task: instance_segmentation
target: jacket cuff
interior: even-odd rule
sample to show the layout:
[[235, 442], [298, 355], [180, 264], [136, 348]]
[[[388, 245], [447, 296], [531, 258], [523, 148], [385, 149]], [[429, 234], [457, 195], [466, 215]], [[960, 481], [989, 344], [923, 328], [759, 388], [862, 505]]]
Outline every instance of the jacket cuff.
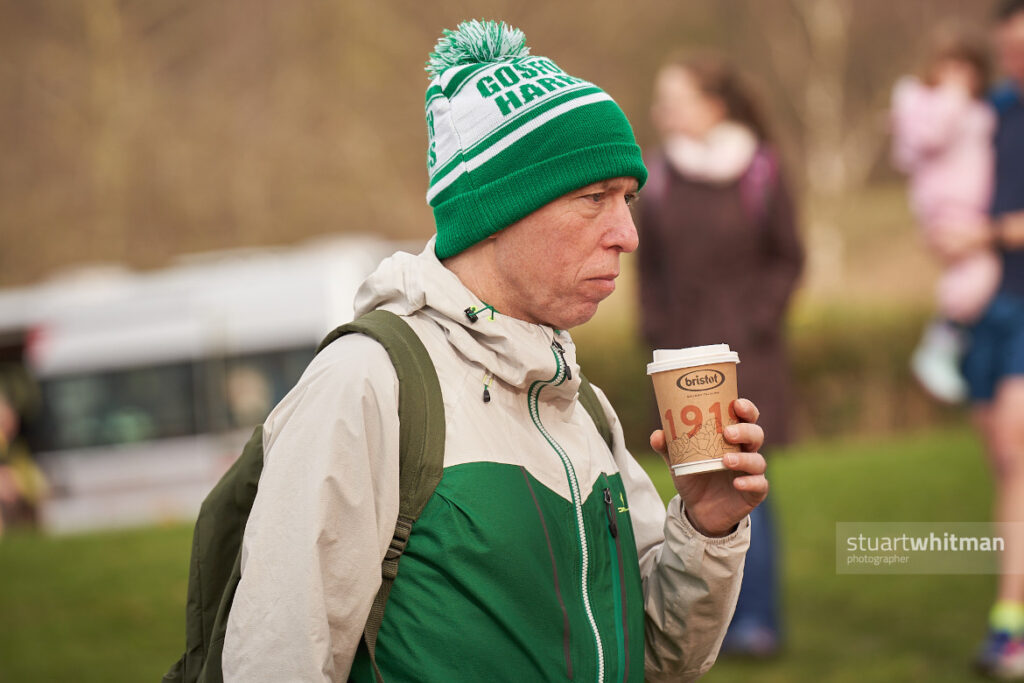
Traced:
[[706, 536], [695, 528], [685, 513], [685, 509], [680, 496], [676, 495], [669, 503], [667, 513], [669, 524], [677, 524], [683, 535], [689, 539], [696, 539], [706, 545], [723, 546], [728, 546], [732, 549], [741, 549], [745, 551], [749, 543], [750, 531], [750, 516], [748, 515], [738, 524], [736, 529], [728, 535], [719, 537]]

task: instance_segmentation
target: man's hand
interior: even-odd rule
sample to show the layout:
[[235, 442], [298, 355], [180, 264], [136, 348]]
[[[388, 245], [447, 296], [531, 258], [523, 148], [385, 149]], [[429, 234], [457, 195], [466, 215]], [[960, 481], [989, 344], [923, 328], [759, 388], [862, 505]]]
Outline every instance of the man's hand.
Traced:
[[[731, 405], [741, 423], [725, 427], [723, 434], [727, 442], [741, 445], [742, 453], [725, 453], [723, 461], [728, 470], [673, 477], [675, 486], [683, 501], [685, 513], [695, 528], [705, 536], [724, 536], [731, 532], [744, 517], [766, 497], [769, 486], [765, 476], [766, 460], [758, 452], [764, 440], [763, 430], [755, 424], [760, 413], [751, 401], [739, 398]], [[655, 430], [650, 437], [651, 446], [668, 462], [667, 445], [663, 430]]]

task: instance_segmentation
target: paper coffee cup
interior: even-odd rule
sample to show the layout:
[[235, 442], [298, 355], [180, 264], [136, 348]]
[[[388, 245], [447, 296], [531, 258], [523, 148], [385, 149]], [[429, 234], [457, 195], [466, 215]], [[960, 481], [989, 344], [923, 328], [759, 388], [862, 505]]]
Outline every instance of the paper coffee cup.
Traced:
[[731, 406], [737, 396], [736, 366], [739, 362], [738, 354], [730, 349], [727, 343], [678, 349], [658, 349], [653, 352], [653, 361], [647, 365], [647, 372], [652, 378], [663, 429], [668, 446], [669, 458], [674, 475], [682, 475], [726, 469], [722, 461], [723, 455], [728, 452], [739, 452], [740, 446], [724, 441], [723, 428], [738, 422]]

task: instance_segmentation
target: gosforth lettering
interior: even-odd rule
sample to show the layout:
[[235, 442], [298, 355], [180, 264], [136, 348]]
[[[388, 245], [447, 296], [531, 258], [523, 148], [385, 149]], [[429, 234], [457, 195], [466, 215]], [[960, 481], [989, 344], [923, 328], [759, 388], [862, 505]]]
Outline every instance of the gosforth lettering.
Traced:
[[515, 110], [536, 99], [545, 96], [562, 88], [584, 82], [583, 80], [566, 74], [550, 60], [543, 58], [534, 58], [515, 62], [499, 67], [493, 74], [481, 77], [477, 82], [477, 89], [484, 98], [492, 98], [502, 115], [507, 116]]

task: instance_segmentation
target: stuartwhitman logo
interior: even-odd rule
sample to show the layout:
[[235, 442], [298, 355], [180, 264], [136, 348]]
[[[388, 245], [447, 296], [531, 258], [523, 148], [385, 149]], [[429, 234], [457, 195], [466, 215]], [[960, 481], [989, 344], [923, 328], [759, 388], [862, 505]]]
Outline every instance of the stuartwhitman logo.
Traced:
[[693, 392], [708, 390], [722, 385], [725, 380], [724, 374], [718, 370], [697, 369], [683, 374], [677, 379], [676, 384], [681, 390]]
[[860, 523], [836, 522], [836, 568], [838, 574], [871, 573], [937, 574], [987, 574], [998, 573], [1002, 556], [1006, 550], [1005, 535], [1024, 532], [1024, 523], [1009, 523], [1016, 531], [1003, 527], [998, 529], [989, 523], [962, 522], [956, 523], [885, 522], [879, 523]]

